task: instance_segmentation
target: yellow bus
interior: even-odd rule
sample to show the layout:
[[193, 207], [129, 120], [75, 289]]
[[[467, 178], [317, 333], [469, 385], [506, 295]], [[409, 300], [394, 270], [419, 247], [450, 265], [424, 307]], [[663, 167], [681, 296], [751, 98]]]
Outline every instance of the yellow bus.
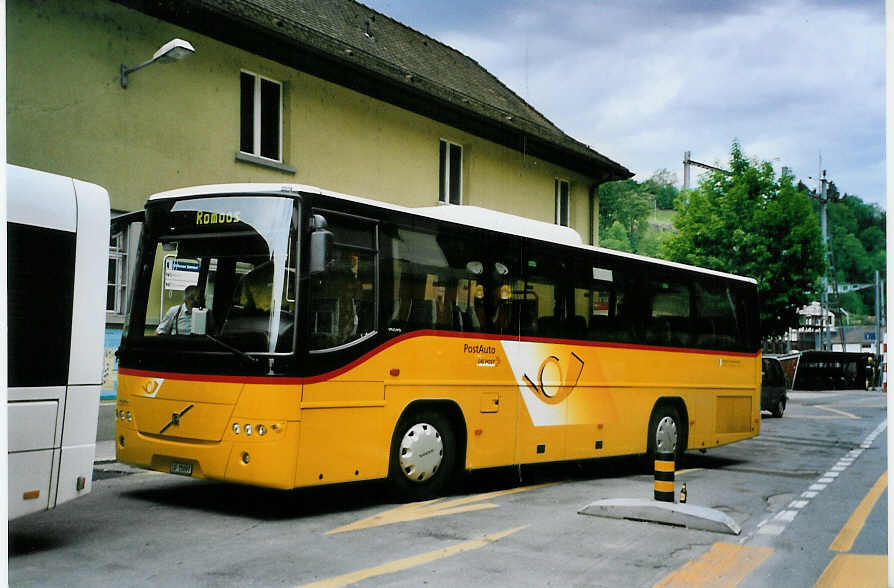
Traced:
[[304, 186], [243, 184], [195, 187], [158, 194], [148, 199], [129, 313], [119, 352], [117, 455], [121, 462], [162, 472], [284, 489], [387, 477], [400, 496], [412, 499], [440, 494], [462, 470], [623, 455], [712, 448], [759, 434], [761, 365], [756, 282], [752, 279], [583, 245], [574, 230], [467, 205], [411, 209]]

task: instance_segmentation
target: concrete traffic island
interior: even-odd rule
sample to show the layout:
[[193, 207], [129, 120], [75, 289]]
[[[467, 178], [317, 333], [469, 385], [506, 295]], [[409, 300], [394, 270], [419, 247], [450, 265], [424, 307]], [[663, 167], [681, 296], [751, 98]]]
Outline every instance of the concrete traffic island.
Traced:
[[733, 519], [721, 511], [706, 507], [694, 505], [643, 499], [631, 499], [619, 498], [599, 500], [588, 505], [577, 512], [584, 515], [658, 523], [701, 530], [736, 535], [740, 535], [741, 529]]
[[741, 532], [739, 525], [726, 514], [716, 509], [688, 504], [686, 484], [682, 485], [679, 504], [675, 502], [675, 484], [676, 454], [670, 448], [676, 447], [675, 422], [662, 420], [657, 425], [655, 443], [657, 448], [654, 464], [654, 500], [636, 499], [605, 499], [591, 503], [578, 512], [587, 515], [656, 523], [701, 530], [737, 535]]

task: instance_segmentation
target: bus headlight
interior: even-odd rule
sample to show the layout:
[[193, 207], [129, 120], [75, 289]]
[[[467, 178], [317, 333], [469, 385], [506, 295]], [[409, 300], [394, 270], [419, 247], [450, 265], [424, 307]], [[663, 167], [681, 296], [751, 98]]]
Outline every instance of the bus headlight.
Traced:
[[126, 420], [129, 422], [133, 421], [132, 420], [132, 415], [130, 411], [129, 410], [126, 414]]

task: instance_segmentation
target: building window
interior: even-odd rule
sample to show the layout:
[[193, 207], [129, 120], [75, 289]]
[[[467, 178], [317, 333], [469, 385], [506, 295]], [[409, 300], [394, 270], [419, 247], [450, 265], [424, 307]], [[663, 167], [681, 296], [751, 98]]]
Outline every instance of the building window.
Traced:
[[120, 315], [125, 313], [127, 262], [127, 254], [126, 231], [111, 235], [109, 249], [107, 295], [107, 302], [106, 311]]
[[565, 180], [555, 179], [555, 223], [562, 226], [569, 226], [569, 200], [570, 189], [569, 182]]
[[462, 146], [446, 141], [441, 139], [440, 144], [439, 187], [439, 201], [443, 203], [461, 205], [462, 183]]
[[281, 162], [282, 85], [278, 82], [243, 71], [241, 75], [241, 118], [240, 151], [249, 154]]

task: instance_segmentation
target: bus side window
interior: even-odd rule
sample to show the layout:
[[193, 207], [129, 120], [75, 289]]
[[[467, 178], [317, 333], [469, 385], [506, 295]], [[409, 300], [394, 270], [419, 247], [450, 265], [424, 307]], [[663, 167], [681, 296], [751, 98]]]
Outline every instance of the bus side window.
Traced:
[[567, 299], [570, 279], [569, 262], [563, 258], [555, 248], [541, 244], [530, 243], [526, 246], [525, 263], [525, 286], [521, 304], [521, 335], [551, 338], [570, 338], [571, 332]]
[[328, 228], [334, 235], [331, 258], [327, 260], [327, 270], [311, 279], [310, 290], [310, 319], [309, 324], [310, 348], [316, 350], [332, 348], [350, 343], [376, 330], [375, 272], [376, 268], [376, 228], [368, 222], [333, 214], [327, 214]]
[[653, 345], [680, 347], [690, 346], [690, 316], [690, 290], [688, 284], [668, 278], [659, 274], [650, 279], [651, 310], [649, 319], [646, 326], [646, 343]]
[[710, 349], [720, 349], [729, 348], [737, 339], [738, 328], [736, 315], [734, 294], [729, 287], [722, 284], [715, 284], [705, 280], [697, 280], [694, 284], [694, 300], [695, 304], [694, 319], [695, 347]]
[[[393, 304], [390, 311], [388, 329], [393, 335], [405, 331], [434, 329], [438, 330], [472, 332], [494, 332], [495, 324], [499, 325], [497, 332], [514, 332], [517, 328], [511, 308], [512, 289], [508, 266], [501, 262], [491, 263], [482, 257], [489, 250], [476, 237], [474, 232], [456, 233], [432, 229], [428, 231], [399, 227], [390, 230], [390, 265], [393, 278], [391, 282]], [[507, 288], [505, 298], [499, 297], [503, 286]]]

